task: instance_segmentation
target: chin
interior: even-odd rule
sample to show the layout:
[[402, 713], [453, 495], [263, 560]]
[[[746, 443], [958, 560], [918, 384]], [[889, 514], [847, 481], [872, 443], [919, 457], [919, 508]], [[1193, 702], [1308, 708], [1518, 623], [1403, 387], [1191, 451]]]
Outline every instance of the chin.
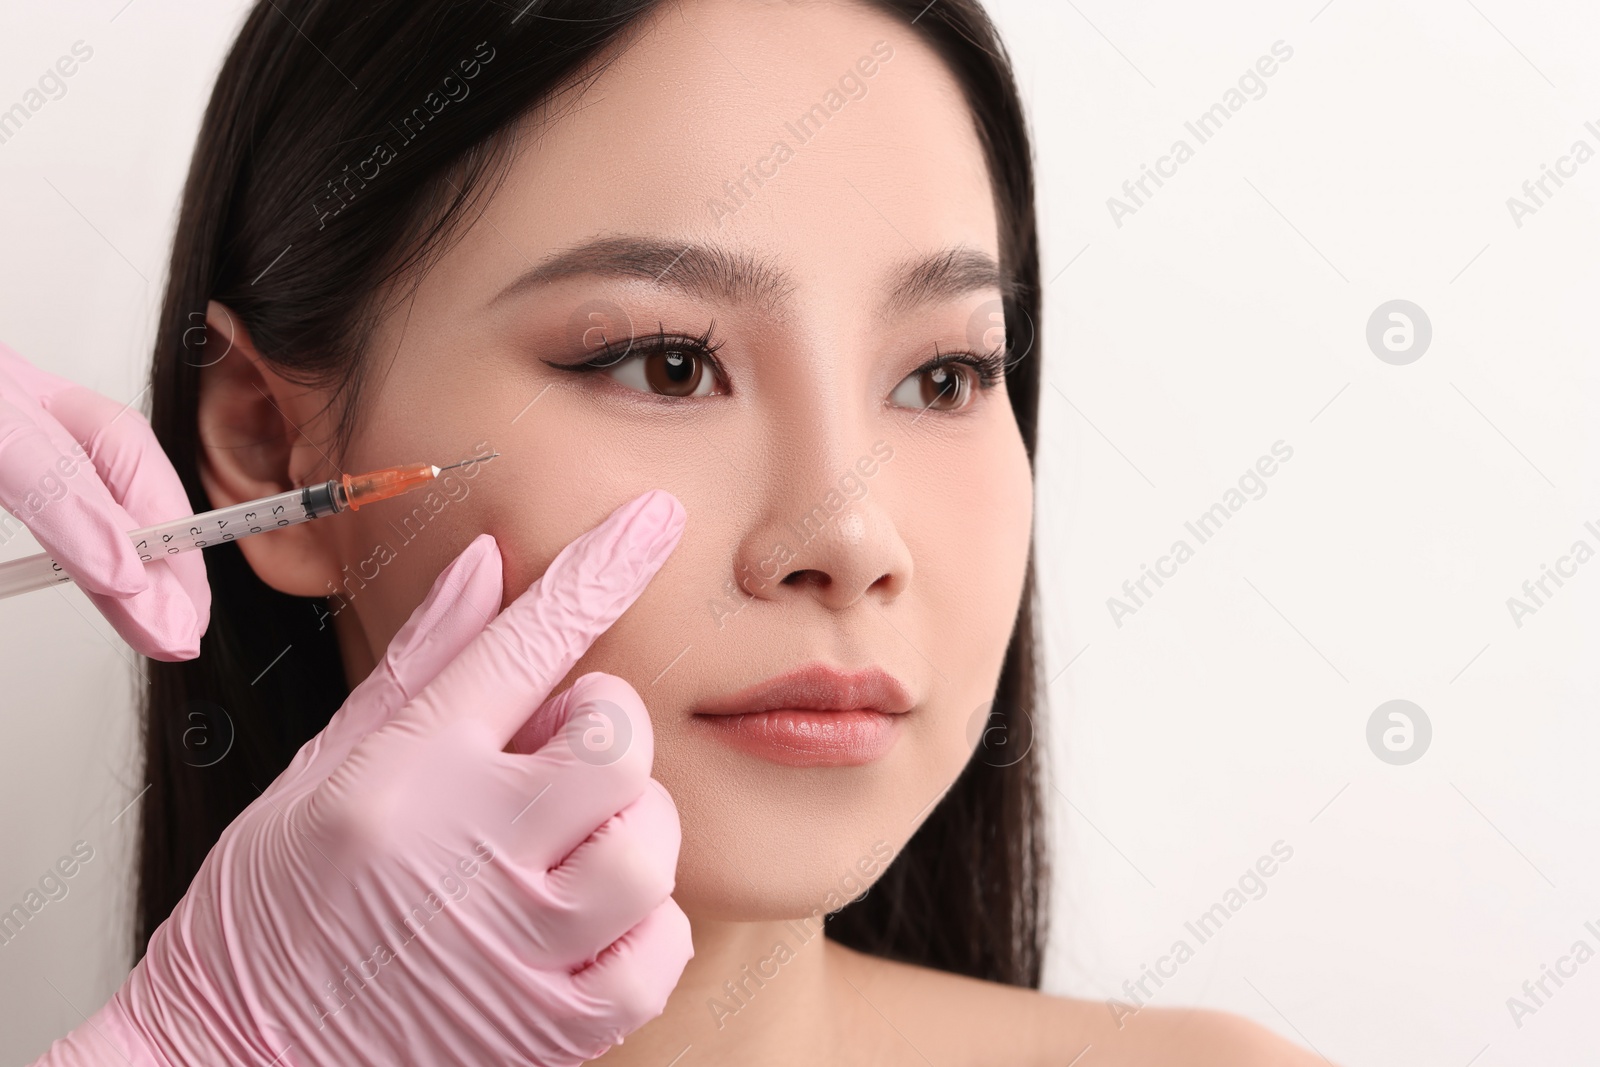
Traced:
[[[793, 767], [759, 759], [721, 745], [699, 749], [692, 773], [679, 760], [657, 758], [656, 774], [677, 802], [683, 834], [674, 898], [692, 919], [753, 922], [816, 917], [835, 911], [869, 890], [931, 807], [929, 802], [953, 779], [969, 749], [931, 759], [905, 738], [884, 757], [860, 766]], [[929, 773], [930, 761], [943, 773]]]
[[690, 919], [732, 922], [763, 922], [812, 918], [818, 921], [866, 893], [895, 856], [896, 843], [881, 838], [859, 842], [842, 834], [828, 840], [808, 834], [803, 838], [772, 845], [745, 838], [739, 847], [721, 848], [703, 842], [692, 845], [687, 834], [680, 855], [678, 886], [673, 895]]

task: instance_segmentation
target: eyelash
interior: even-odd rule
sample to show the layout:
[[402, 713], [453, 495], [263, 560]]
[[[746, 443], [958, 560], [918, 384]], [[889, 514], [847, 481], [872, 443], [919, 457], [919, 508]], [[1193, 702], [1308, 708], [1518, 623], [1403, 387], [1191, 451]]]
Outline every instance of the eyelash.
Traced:
[[977, 376], [979, 388], [990, 389], [1003, 379], [1008, 367], [1003, 347], [997, 347], [988, 352], [979, 354], [965, 351], [960, 351], [942, 354], [913, 370], [911, 374], [923, 373], [951, 363], [963, 363], [973, 368]]
[[[667, 332], [659, 321], [657, 334], [604, 345], [597, 356], [583, 362], [572, 364], [546, 362], [554, 368], [575, 373], [592, 373], [616, 366], [628, 358], [642, 358], [669, 350], [684, 351], [697, 358], [706, 360], [721, 381], [726, 382], [727, 374], [715, 354], [726, 342], [720, 341], [713, 343], [714, 321], [699, 337]], [[987, 391], [1002, 381], [1009, 366], [1002, 345], [984, 353], [961, 351], [942, 353], [911, 371], [906, 378], [926, 373], [951, 364], [963, 364], [971, 368], [978, 388]], [[686, 399], [656, 395], [661, 400]]]
[[629, 339], [625, 342], [610, 342], [599, 349], [600, 354], [587, 361], [575, 364], [550, 364], [561, 369], [577, 372], [605, 370], [617, 365], [630, 356], [643, 356], [674, 349], [683, 350], [699, 358], [706, 359], [720, 376], [726, 377], [723, 367], [714, 354], [726, 343], [720, 340], [713, 344], [711, 340], [715, 326], [714, 321], [698, 338], [683, 334], [668, 334], [659, 322], [657, 335]]

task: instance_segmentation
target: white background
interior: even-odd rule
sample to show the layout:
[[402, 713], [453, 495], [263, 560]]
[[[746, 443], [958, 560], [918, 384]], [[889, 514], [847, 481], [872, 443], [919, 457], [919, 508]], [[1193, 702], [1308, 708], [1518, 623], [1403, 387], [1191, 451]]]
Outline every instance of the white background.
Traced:
[[[1590, 161], [1518, 228], [1505, 201], [1582, 138], [1598, 151], [1600, 12], [1587, 5], [1475, 0], [1210, 3], [992, 2], [1010, 44], [1036, 133], [1046, 303], [1038, 542], [1046, 617], [1057, 887], [1047, 990], [1105, 1000], [1163, 954], [1278, 840], [1294, 855], [1156, 994], [1154, 1004], [1215, 1006], [1254, 1017], [1343, 1065], [1577, 1065], [1600, 1049], [1600, 961], [1589, 962], [1518, 1028], [1505, 1001], [1600, 925], [1600, 732], [1595, 715], [1600, 560], [1588, 563], [1518, 628], [1505, 602], [1599, 523], [1594, 336], [1600, 159]], [[6, 0], [0, 42], [0, 110], [81, 38], [95, 54], [0, 152], [0, 338], [43, 366], [125, 401], [142, 388], [179, 190], [209, 87], [245, 5], [144, 0], [42, 5]], [[105, 1000], [125, 974], [128, 861], [140, 782], [134, 777], [134, 658], [75, 591], [1, 603], [0, 905], [11, 905], [79, 838], [96, 857], [0, 956], [0, 1058], [27, 1059]], [[1105, 603], [1170, 545], [1279, 439], [1294, 457], [1135, 614], [1115, 622]], [[1365, 741], [1372, 710], [1395, 697], [1420, 704], [1434, 727], [1427, 754], [1405, 767], [1380, 762]], [[1396, 297], [1420, 304], [1433, 324], [1431, 347], [1409, 366], [1381, 362], [1365, 343], [1368, 316]], [[1184, 129], [1280, 39], [1294, 56], [1204, 145]], [[1118, 227], [1105, 202], [1182, 136], [1196, 154]]]

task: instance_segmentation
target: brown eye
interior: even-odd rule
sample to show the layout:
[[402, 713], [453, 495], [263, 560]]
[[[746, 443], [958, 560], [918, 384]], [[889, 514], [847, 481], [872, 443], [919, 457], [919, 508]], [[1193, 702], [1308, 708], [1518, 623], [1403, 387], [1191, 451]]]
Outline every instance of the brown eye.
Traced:
[[717, 379], [716, 370], [704, 347], [678, 340], [648, 338], [634, 344], [628, 354], [608, 365], [597, 369], [624, 385], [639, 391], [672, 398], [686, 398], [712, 395], [716, 391]]
[[908, 376], [899, 384], [891, 395], [891, 400], [903, 406], [920, 410], [952, 411], [966, 406], [972, 394], [972, 371], [966, 363], [948, 362], [919, 370]]
[[680, 397], [696, 395], [702, 383], [708, 385], [713, 384], [713, 377], [706, 362], [694, 353], [681, 348], [675, 347], [649, 354], [641, 359], [648, 388], [663, 395]]

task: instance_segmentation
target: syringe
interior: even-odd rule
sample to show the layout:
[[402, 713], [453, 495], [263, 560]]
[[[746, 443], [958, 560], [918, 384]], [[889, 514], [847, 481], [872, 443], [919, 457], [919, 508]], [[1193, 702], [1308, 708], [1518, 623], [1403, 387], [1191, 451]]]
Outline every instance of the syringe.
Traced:
[[[336, 479], [136, 530], [128, 534], [142, 562], [226, 543], [360, 507], [405, 493], [434, 481], [442, 472], [496, 458], [498, 453], [470, 458], [445, 467], [429, 465], [403, 465]], [[72, 580], [60, 564], [45, 552], [0, 564], [0, 599]]]

